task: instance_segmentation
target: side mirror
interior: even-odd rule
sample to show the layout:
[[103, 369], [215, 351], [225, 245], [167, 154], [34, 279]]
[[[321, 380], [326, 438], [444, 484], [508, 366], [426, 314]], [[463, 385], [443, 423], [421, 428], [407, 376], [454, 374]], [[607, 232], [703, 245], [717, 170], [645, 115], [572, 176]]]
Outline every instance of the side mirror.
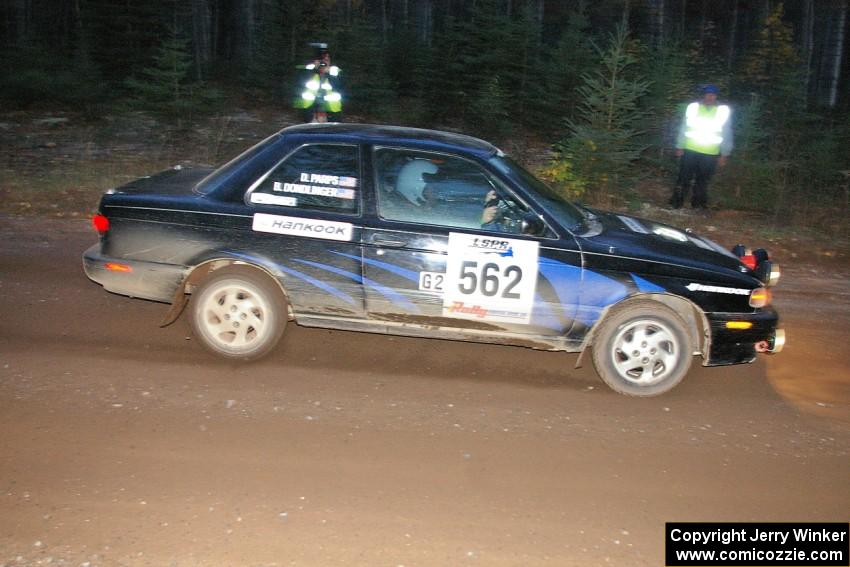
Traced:
[[539, 236], [545, 232], [546, 228], [545, 224], [536, 214], [529, 212], [524, 215], [521, 222], [521, 233], [526, 235]]

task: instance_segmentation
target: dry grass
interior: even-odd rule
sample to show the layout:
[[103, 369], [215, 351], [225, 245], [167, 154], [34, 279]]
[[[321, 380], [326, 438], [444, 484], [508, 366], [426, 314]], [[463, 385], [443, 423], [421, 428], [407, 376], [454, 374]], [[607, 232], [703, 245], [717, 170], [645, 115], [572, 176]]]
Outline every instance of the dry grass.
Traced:
[[82, 216], [95, 210], [102, 192], [144, 175], [152, 174], [180, 163], [209, 164], [220, 163], [287, 124], [287, 118], [239, 112], [226, 116], [211, 117], [188, 128], [180, 128], [142, 114], [131, 114], [103, 118], [93, 122], [75, 114], [46, 115], [18, 112], [0, 115], [0, 148], [3, 158], [0, 168], [0, 214], [19, 215]]
[[0, 213], [12, 215], [45, 215], [59, 217], [74, 217], [89, 214], [96, 210], [101, 194], [107, 189], [118, 186], [131, 180], [169, 167], [170, 163], [164, 160], [152, 161], [140, 161], [128, 164], [121, 161], [112, 162], [101, 160], [94, 163], [81, 162], [64, 166], [60, 169], [52, 168], [44, 171], [26, 172], [5, 176], [0, 185]]

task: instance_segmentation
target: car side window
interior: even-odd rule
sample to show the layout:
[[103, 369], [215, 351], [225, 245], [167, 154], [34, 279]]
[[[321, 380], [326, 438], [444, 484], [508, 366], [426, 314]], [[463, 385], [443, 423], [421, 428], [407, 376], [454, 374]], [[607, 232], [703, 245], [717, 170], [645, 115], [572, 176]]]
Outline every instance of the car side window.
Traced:
[[383, 219], [444, 226], [454, 228], [493, 230], [499, 232], [519, 233], [522, 229], [520, 221], [513, 226], [505, 221], [510, 213], [520, 220], [527, 209], [498, 187], [478, 164], [458, 157], [403, 149], [377, 148], [374, 155], [378, 215]]
[[360, 200], [359, 150], [356, 145], [318, 144], [301, 147], [252, 185], [247, 194], [247, 202], [253, 205], [267, 205], [296, 209], [358, 213]]

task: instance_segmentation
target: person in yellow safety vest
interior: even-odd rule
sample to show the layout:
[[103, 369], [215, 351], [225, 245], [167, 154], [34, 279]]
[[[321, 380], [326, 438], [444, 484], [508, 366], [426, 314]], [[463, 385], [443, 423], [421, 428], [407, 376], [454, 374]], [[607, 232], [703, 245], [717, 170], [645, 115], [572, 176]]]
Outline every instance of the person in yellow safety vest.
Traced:
[[306, 71], [300, 85], [300, 91], [294, 102], [294, 107], [305, 110], [305, 119], [308, 123], [313, 120], [315, 111], [327, 113], [327, 120], [333, 122], [341, 122], [342, 96], [339, 90], [339, 78], [341, 71], [337, 66], [331, 64], [329, 52], [325, 44], [314, 44], [319, 50], [316, 59], [303, 67]]
[[707, 193], [709, 182], [715, 171], [717, 166], [724, 167], [733, 147], [733, 140], [730, 107], [724, 104], [718, 104], [717, 99], [720, 90], [714, 85], [702, 86], [702, 100], [688, 104], [680, 127], [676, 143], [676, 154], [680, 159], [678, 178], [670, 202], [671, 207], [678, 209], [682, 207], [693, 183], [691, 202], [693, 209], [707, 209], [708, 203]]

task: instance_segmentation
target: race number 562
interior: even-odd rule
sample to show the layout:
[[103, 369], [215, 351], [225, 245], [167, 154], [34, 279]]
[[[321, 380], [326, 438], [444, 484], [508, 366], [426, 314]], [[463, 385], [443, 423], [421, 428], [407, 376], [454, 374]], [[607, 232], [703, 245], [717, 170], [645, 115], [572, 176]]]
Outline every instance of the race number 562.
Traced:
[[523, 271], [521, 267], [513, 264], [503, 267], [494, 262], [487, 262], [483, 263], [471, 260], [464, 260], [461, 265], [459, 283], [459, 290], [462, 294], [471, 295], [479, 293], [485, 297], [501, 297], [507, 299], [517, 299], [521, 297], [519, 292], [515, 291], [523, 276]]
[[538, 271], [538, 242], [509, 239], [492, 240], [459, 233], [450, 233], [446, 274], [443, 289], [443, 314], [450, 317], [469, 318], [518, 323], [529, 323], [532, 312]]

